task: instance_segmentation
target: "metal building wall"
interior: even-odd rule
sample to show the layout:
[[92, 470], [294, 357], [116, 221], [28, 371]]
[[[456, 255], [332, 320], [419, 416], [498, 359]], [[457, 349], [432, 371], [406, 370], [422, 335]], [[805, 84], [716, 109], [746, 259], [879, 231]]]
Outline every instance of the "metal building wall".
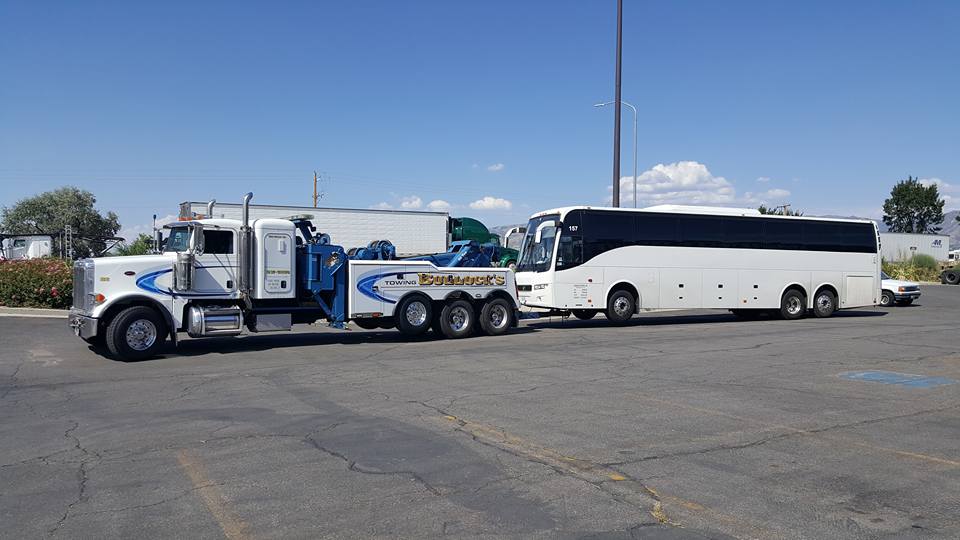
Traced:
[[909, 258], [915, 254], [924, 254], [932, 256], [938, 261], [944, 261], [948, 259], [950, 237], [946, 235], [914, 234], [881, 232], [880, 236], [882, 257], [888, 261], [902, 261]]

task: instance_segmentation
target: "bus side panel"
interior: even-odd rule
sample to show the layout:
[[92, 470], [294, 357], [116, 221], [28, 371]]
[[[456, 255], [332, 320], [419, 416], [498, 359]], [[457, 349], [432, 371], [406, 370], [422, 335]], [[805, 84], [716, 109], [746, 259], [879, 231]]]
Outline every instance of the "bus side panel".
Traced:
[[660, 271], [660, 307], [664, 309], [689, 309], [701, 307], [701, 290], [702, 270], [665, 268]]
[[845, 274], [845, 290], [842, 296], [840, 307], [846, 308], [872, 306], [875, 304], [878, 292], [875, 276], [861, 273], [857, 274]]
[[738, 288], [739, 282], [737, 270], [720, 269], [703, 272], [702, 307], [707, 308], [733, 308], [738, 307]]
[[738, 278], [738, 296], [739, 302], [736, 307], [747, 309], [770, 308], [773, 303], [778, 302], [778, 300], [772, 300], [775, 294], [767, 279], [769, 272], [753, 270], [740, 270]]

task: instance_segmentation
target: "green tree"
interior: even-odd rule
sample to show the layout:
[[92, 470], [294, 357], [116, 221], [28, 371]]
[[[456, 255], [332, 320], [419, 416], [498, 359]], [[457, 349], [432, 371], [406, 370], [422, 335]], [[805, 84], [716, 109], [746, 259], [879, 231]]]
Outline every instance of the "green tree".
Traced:
[[72, 229], [74, 253], [76, 257], [86, 257], [99, 254], [106, 248], [106, 239], [115, 236], [120, 228], [117, 215], [109, 211], [106, 216], [101, 215], [95, 208], [96, 199], [91, 192], [68, 186], [21, 200], [11, 207], [3, 207], [0, 213], [0, 230], [9, 234], [48, 234], [54, 237], [54, 252], [58, 253], [60, 249], [60, 235], [68, 224]]
[[908, 175], [908, 179], [900, 181], [892, 188], [890, 197], [885, 200], [883, 207], [883, 220], [891, 232], [904, 233], [936, 233], [940, 231], [943, 217], [944, 200], [940, 198], [938, 188], [936, 184], [925, 186], [916, 178]]
[[758, 208], [758, 211], [762, 214], [793, 216], [802, 216], [804, 212], [795, 210], [790, 210], [789, 205], [785, 205], [773, 207], [768, 207], [762, 203]]
[[149, 235], [141, 233], [134, 242], [127, 244], [123, 244], [116, 249], [116, 254], [120, 256], [140, 255], [151, 254], [153, 247], [153, 238]]

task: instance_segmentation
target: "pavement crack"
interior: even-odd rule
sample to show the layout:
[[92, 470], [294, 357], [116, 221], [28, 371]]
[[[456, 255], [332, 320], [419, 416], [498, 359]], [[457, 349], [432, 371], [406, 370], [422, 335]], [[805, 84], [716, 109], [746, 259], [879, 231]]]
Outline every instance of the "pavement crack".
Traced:
[[416, 482], [420, 484], [428, 491], [434, 495], [438, 496], [442, 495], [439, 489], [432, 485], [416, 472], [407, 470], [398, 470], [388, 471], [369, 469], [365, 468], [344, 454], [330, 448], [325, 447], [317, 440], [311, 436], [307, 436], [303, 440], [318, 450], [326, 454], [344, 461], [347, 465], [348, 470], [362, 474], [373, 475], [392, 476], [397, 475], [410, 477]]

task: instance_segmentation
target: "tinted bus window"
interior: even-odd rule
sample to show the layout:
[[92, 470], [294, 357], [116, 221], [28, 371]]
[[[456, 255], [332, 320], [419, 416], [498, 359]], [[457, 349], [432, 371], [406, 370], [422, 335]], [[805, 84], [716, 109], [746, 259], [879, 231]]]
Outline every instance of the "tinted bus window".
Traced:
[[802, 222], [786, 219], [764, 219], [764, 245], [765, 249], [796, 250], [804, 249], [803, 243]]
[[633, 213], [586, 211], [583, 215], [582, 223], [584, 247], [584, 261], [604, 252], [634, 243], [634, 217]]
[[763, 246], [764, 221], [759, 219], [739, 218], [726, 218], [724, 221], [725, 243], [725, 247], [732, 248], [742, 248], [761, 249]]
[[724, 239], [724, 231], [721, 217], [715, 216], [679, 216], [680, 228], [680, 233], [682, 244], [688, 247], [722, 247]]
[[679, 241], [678, 230], [678, 220], [675, 215], [665, 214], [638, 214], [636, 221], [636, 225], [637, 229], [635, 235], [638, 243], [643, 245], [660, 246], [673, 246], [677, 245]]

